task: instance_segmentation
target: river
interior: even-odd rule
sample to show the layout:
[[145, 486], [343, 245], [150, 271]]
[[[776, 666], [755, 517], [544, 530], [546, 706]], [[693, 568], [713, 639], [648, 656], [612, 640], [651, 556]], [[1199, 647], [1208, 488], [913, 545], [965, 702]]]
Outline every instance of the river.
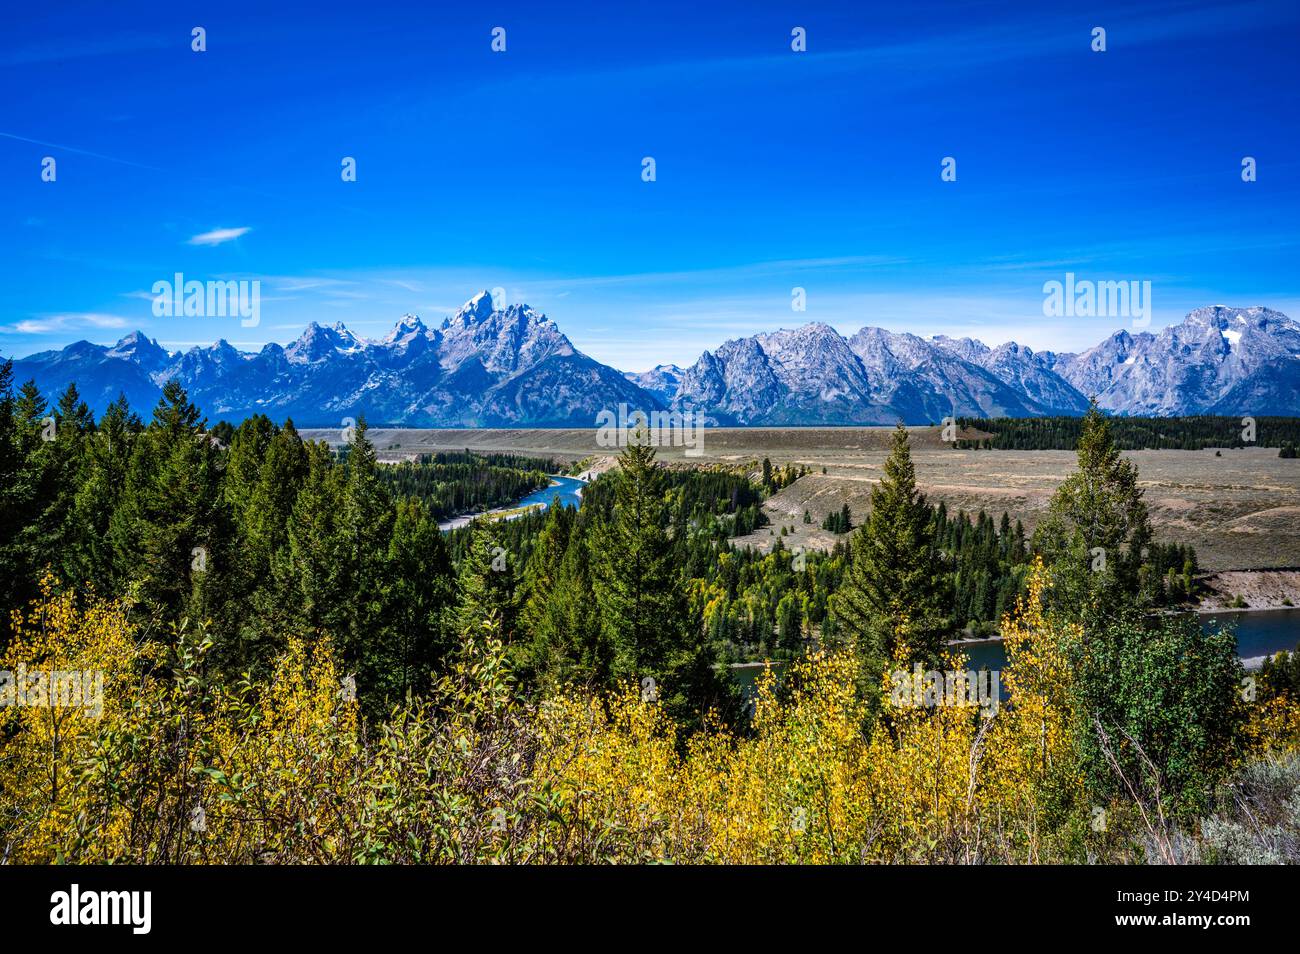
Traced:
[[[1242, 611], [1218, 611], [1201, 615], [1203, 629], [1207, 630], [1220, 626], [1231, 625], [1235, 627], [1239, 655], [1248, 666], [1257, 668], [1265, 657], [1282, 650], [1293, 651], [1300, 642], [1300, 608]], [[965, 651], [973, 668], [1003, 669], [1007, 661], [1002, 640], [991, 640], [959, 645]]]
[[[1202, 625], [1205, 630], [1222, 625], [1234, 625], [1236, 633], [1238, 653], [1248, 668], [1258, 668], [1263, 658], [1282, 650], [1295, 651], [1300, 640], [1300, 607], [1287, 609], [1243, 611], [1217, 611], [1212, 614], [1202, 614]], [[959, 648], [967, 655], [969, 668], [999, 670], [1006, 666], [1005, 648], [1001, 639], [957, 644], [954, 648]], [[761, 665], [732, 668], [733, 676], [746, 695], [750, 694], [762, 670]]]
[[[576, 507], [580, 506], [582, 488], [585, 482], [577, 478], [560, 475], [549, 475], [552, 482], [550, 486], [534, 492], [506, 507], [495, 509], [486, 513], [499, 513], [537, 505], [548, 507], [558, 497], [561, 506]], [[439, 522], [439, 529], [445, 532], [466, 526], [483, 513], [473, 513], [462, 515]]]

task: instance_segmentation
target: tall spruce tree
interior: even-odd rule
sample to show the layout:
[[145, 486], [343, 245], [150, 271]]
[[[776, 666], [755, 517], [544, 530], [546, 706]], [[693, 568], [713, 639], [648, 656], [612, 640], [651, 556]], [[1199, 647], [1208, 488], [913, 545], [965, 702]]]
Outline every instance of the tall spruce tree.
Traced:
[[28, 578], [27, 562], [21, 552], [20, 535], [25, 524], [28, 487], [27, 467], [18, 414], [17, 399], [13, 389], [13, 367], [11, 359], [0, 362], [0, 565], [5, 569], [0, 575], [0, 598], [4, 611], [0, 618], [0, 652], [5, 649], [9, 640], [10, 619], [8, 610], [25, 604], [31, 582]]
[[559, 657], [565, 655], [566, 635], [563, 631], [563, 621], [554, 613], [557, 595], [557, 583], [573, 530], [576, 512], [556, 502], [547, 509], [545, 521], [528, 558], [523, 575], [523, 601], [520, 614], [520, 624], [525, 637], [521, 642], [517, 663], [521, 677], [541, 681], [545, 673], [547, 682], [553, 681], [557, 670], [564, 667]]
[[594, 589], [591, 567], [592, 510], [583, 507], [576, 513], [549, 597], [533, 620], [532, 636], [535, 645], [544, 649], [545, 657], [535, 661], [538, 682], [543, 686], [573, 683], [594, 687], [610, 685], [613, 669], [612, 652], [600, 622], [600, 608], [592, 596]]
[[36, 595], [38, 578], [54, 561], [44, 539], [42, 518], [54, 493], [55, 455], [52, 441], [54, 420], [48, 413], [47, 403], [34, 382], [30, 379], [21, 386], [12, 404], [12, 439], [17, 465], [8, 494], [11, 505], [12, 532], [11, 543], [5, 556], [7, 572], [13, 579], [14, 587], [12, 607], [24, 605]]
[[602, 626], [614, 650], [613, 677], [623, 679], [663, 676], [663, 667], [676, 646], [682, 644], [684, 624], [671, 543], [665, 529], [667, 521], [662, 482], [655, 463], [656, 452], [649, 442], [633, 439], [619, 457], [619, 467], [614, 475], [615, 493], [611, 520], [596, 530], [593, 551], [595, 594], [602, 613]]
[[70, 572], [69, 582], [77, 585], [88, 584], [99, 594], [105, 596], [118, 592], [119, 584], [110, 535], [111, 516], [120, 504], [131, 459], [133, 441], [142, 428], [139, 418], [131, 413], [124, 395], [120, 395], [106, 409], [94, 432], [85, 442], [83, 463], [73, 505], [72, 521], [75, 526], [74, 535], [79, 542], [74, 552], [75, 565]]
[[458, 567], [456, 586], [456, 603], [450, 614], [449, 624], [458, 641], [467, 634], [478, 634], [483, 626], [490, 621], [513, 659], [518, 651], [514, 647], [519, 610], [516, 575], [513, 556], [504, 545], [498, 523], [490, 518], [475, 520], [472, 526], [470, 544]]
[[1050, 502], [1048, 516], [1035, 531], [1032, 542], [1034, 552], [1042, 555], [1051, 575], [1050, 606], [1076, 620], [1098, 624], [1114, 613], [1152, 603], [1152, 588], [1159, 580], [1148, 580], [1143, 568], [1152, 532], [1135, 464], [1123, 458], [1112, 436], [1110, 423], [1101, 413], [1094, 401], [1084, 418], [1077, 451], [1078, 469], [1061, 483]]
[[407, 498], [398, 502], [386, 559], [385, 574], [387, 609], [384, 628], [375, 636], [386, 659], [380, 688], [386, 697], [397, 698], [426, 691], [433, 685], [432, 674], [455, 645], [444, 630], [444, 614], [451, 601], [452, 585], [450, 557], [436, 519], [423, 501], [417, 498]]
[[69, 384], [57, 402], [54, 414], [57, 425], [55, 437], [51, 447], [50, 476], [51, 485], [44, 509], [39, 519], [42, 547], [61, 551], [58, 566], [61, 577], [68, 583], [81, 582], [68, 578], [76, 563], [75, 555], [84, 542], [79, 537], [73, 516], [76, 491], [83, 478], [83, 457], [86, 443], [95, 431], [95, 423], [89, 407], [81, 398], [74, 382]]
[[289, 525], [298, 494], [309, 474], [309, 452], [290, 421], [281, 428], [271, 427], [268, 441], [260, 423], [254, 423], [252, 435], [242, 427], [233, 434], [222, 488], [235, 516], [240, 554], [239, 594], [228, 628], [236, 634], [238, 667], [259, 669], [270, 662], [294, 623], [293, 596], [285, 590], [285, 576], [277, 570], [277, 561], [288, 557]]
[[355, 667], [358, 675], [358, 689], [368, 701], [381, 698], [390, 680], [384, 653], [374, 645], [375, 638], [384, 621], [386, 606], [385, 568], [394, 515], [392, 500], [378, 473], [378, 463], [364, 417], [360, 415], [347, 448], [341, 511], [337, 528], [341, 538], [338, 550], [343, 557], [338, 579], [341, 599], [336, 605], [341, 612], [332, 633], [339, 643], [345, 662]]
[[619, 457], [612, 517], [593, 534], [591, 568], [603, 639], [609, 646], [612, 679], [617, 683], [634, 682], [647, 688], [653, 679], [653, 694], [681, 724], [695, 725], [705, 710], [713, 708], [730, 717], [735, 697], [728, 680], [714, 669], [714, 658], [703, 638], [702, 623], [689, 618], [674, 546], [665, 529], [669, 519], [664, 501], [663, 480], [655, 464], [656, 452], [643, 429], [638, 429]]
[[948, 567], [935, 538], [932, 511], [917, 488], [907, 431], [900, 421], [895, 431], [881, 481], [872, 488], [870, 515], [850, 539], [850, 561], [843, 581], [830, 602], [838, 637], [854, 641], [862, 662], [862, 690], [870, 695], [879, 684], [879, 677], [902, 643], [910, 660], [933, 663], [953, 629], [951, 584]]
[[268, 441], [254, 482], [249, 489], [247, 502], [242, 508], [241, 539], [248, 552], [248, 558], [259, 578], [267, 571], [273, 558], [287, 543], [289, 522], [297, 496], [307, 478], [310, 466], [308, 450], [290, 420]]
[[109, 524], [118, 578], [135, 581], [144, 604], [159, 613], [163, 622], [175, 621], [188, 612], [202, 617], [212, 605], [212, 588], [231, 563], [219, 494], [219, 450], [205, 430], [201, 414], [177, 381], [168, 381], [148, 427], [135, 442], [120, 504]]
[[293, 503], [283, 546], [276, 550], [271, 565], [276, 592], [284, 598], [271, 601], [261, 617], [269, 623], [271, 632], [319, 635], [340, 625], [340, 606], [344, 598], [342, 564], [345, 558], [339, 520], [343, 494], [341, 469], [333, 465], [332, 454], [327, 444], [323, 441], [307, 444], [307, 473]]
[[252, 501], [254, 487], [259, 483], [262, 467], [269, 447], [278, 430], [266, 415], [256, 414], [244, 420], [233, 432], [226, 453], [222, 484], [223, 497], [230, 508], [242, 538], [248, 519], [246, 512]]

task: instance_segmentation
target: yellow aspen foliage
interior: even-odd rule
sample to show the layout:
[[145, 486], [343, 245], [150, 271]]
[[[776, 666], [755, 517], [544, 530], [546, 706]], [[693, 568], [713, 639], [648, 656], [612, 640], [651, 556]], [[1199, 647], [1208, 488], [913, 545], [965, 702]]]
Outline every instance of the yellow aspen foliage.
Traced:
[[1046, 793], [1069, 804], [1082, 798], [1084, 788], [1073, 759], [1074, 744], [1071, 732], [1077, 723], [1071, 706], [1070, 677], [1066, 648], [1083, 636], [1078, 625], [1058, 623], [1045, 615], [1043, 597], [1049, 580], [1041, 558], [1035, 560], [1028, 577], [1025, 596], [1018, 602], [1016, 613], [1003, 618], [1002, 629], [1008, 663], [1002, 678], [1013, 704], [1001, 709], [982, 753], [983, 773], [982, 793], [992, 815], [988, 820], [1004, 829], [1020, 832], [1018, 856], [1003, 859], [1007, 861], [1033, 862], [1039, 860], [1041, 811]]
[[118, 604], [94, 601], [82, 611], [71, 593], [55, 593], [55, 581], [47, 575], [40, 583], [40, 596], [26, 613], [15, 611], [12, 616], [14, 636], [0, 663], [0, 669], [10, 676], [0, 713], [0, 862], [29, 863], [57, 860], [62, 836], [78, 824], [77, 767], [92, 755], [103, 727], [121, 720], [135, 689], [135, 659], [140, 656], [125, 616]]
[[1248, 755], [1300, 753], [1300, 702], [1288, 696], [1276, 696], [1250, 705], [1244, 732], [1246, 743], [1245, 750]]
[[1, 709], [0, 776], [0, 850], [8, 860], [29, 862], [136, 863], [256, 860], [260, 853], [300, 861], [324, 860], [348, 847], [339, 840], [356, 826], [344, 824], [343, 809], [357, 780], [356, 705], [342, 700], [327, 644], [318, 654], [292, 642], [269, 680], [256, 685], [246, 680], [230, 686], [209, 686], [202, 668], [209, 643], [182, 630], [169, 652], [156, 643], [136, 642], [123, 605], [93, 600], [82, 610], [70, 594], [56, 594], [49, 579], [30, 614], [15, 616], [16, 637], [2, 661], [5, 671], [92, 672], [102, 674], [102, 706], [8, 705]]
[[[25, 691], [0, 708], [0, 861], [40, 863], [1029, 863], [1079, 859], [1078, 829], [1088, 821], [1071, 732], [1084, 721], [1071, 711], [1069, 649], [1082, 634], [1043, 612], [1046, 572], [1036, 563], [1016, 611], [1002, 621], [1007, 653], [1002, 703], [969, 693], [967, 659], [951, 652], [922, 681], [902, 624], [875, 701], [858, 694], [862, 665], [852, 650], [810, 652], [777, 677], [770, 669], [760, 678], [749, 725], [733, 729], [708, 716], [702, 729], [685, 737], [654, 694], [630, 684], [610, 695], [570, 689], [531, 705], [519, 699], [495, 620], [465, 635], [429, 698], [397, 705], [379, 722], [362, 725], [351, 679], [339, 668], [330, 639], [290, 640], [265, 676], [222, 681], [208, 673], [203, 629], [181, 626], [163, 643], [138, 638], [121, 604], [61, 594], [50, 579], [29, 611], [15, 617], [16, 636], [0, 664], [5, 672], [102, 673], [102, 693], [67, 706]], [[1300, 707], [1278, 700], [1253, 706], [1242, 758], [1300, 751]], [[1141, 855], [1125, 842], [1108, 856], [1129, 860]], [[1100, 834], [1088, 842], [1090, 851], [1109, 844]]]
[[204, 857], [215, 861], [214, 853], [202, 850], [206, 841], [221, 846], [234, 845], [237, 852], [299, 863], [320, 863], [352, 859], [355, 831], [352, 816], [362, 778], [355, 769], [362, 756], [357, 730], [357, 705], [345, 682], [338, 677], [328, 642], [312, 647], [293, 639], [277, 664], [268, 685], [256, 687], [246, 681], [215, 692], [202, 765], [196, 767], [198, 783], [193, 790], [191, 816], [201, 809], [205, 825], [194, 833]]
[[[854, 693], [857, 664], [851, 653], [814, 653], [794, 664], [787, 676], [789, 696], [781, 700], [770, 671], [759, 683], [751, 735], [740, 737], [716, 728], [680, 743], [656, 703], [639, 699], [634, 686], [611, 700], [569, 695], [554, 701], [546, 709], [534, 773], [560, 799], [566, 825], [583, 832], [588, 846], [599, 844], [611, 860], [651, 859], [725, 863], [1034, 860], [1038, 853], [1039, 786], [1048, 781], [1077, 786], [1071, 774], [1067, 674], [1058, 633], [1044, 618], [1041, 599], [1046, 577], [1038, 567], [1017, 618], [1010, 621], [1008, 682], [1018, 702], [986, 718], [978, 707], [958, 704], [887, 705], [867, 734], [868, 708]], [[900, 639], [894, 666], [905, 667], [911, 659]], [[964, 672], [965, 660], [957, 655], [944, 661], [951, 672]]]

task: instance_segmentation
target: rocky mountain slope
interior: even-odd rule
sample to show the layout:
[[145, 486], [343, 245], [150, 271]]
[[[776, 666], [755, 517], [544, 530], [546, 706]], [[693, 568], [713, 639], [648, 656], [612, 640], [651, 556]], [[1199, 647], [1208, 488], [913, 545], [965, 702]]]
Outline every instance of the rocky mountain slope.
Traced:
[[172, 354], [137, 331], [110, 348], [83, 341], [14, 361], [16, 382], [32, 379], [52, 398], [72, 380], [97, 413], [121, 392], [141, 411], [155, 402], [165, 381], [176, 377], [212, 419], [238, 420], [257, 411], [306, 426], [330, 426], [363, 412], [374, 424], [437, 427], [591, 426], [603, 409], [700, 410], [715, 424], [793, 426], [938, 422], [948, 416], [1029, 416], [1081, 414], [1092, 395], [1111, 413], [1131, 415], [1221, 414], [1288, 415], [1300, 413], [1300, 323], [1267, 308], [1206, 307], [1158, 333], [1119, 331], [1082, 354], [1039, 353], [1011, 341], [993, 348], [972, 338], [930, 338], [866, 326], [848, 338], [821, 322], [727, 341], [685, 369], [664, 364], [642, 373], [616, 371], [578, 351], [551, 319], [522, 303], [497, 310], [483, 291], [435, 328], [408, 314], [381, 340], [362, 339], [340, 324], [327, 328], [314, 322], [290, 345], [268, 344], [256, 353], [241, 352], [225, 341]]

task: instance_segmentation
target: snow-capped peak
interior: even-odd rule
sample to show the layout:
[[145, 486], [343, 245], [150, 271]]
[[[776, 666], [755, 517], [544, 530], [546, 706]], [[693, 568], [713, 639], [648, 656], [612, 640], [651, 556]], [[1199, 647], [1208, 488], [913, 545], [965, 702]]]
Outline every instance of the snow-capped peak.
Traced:
[[418, 315], [408, 314], [402, 316], [385, 338], [384, 342], [391, 343], [403, 339], [408, 339], [413, 336], [424, 335], [428, 330]]
[[119, 340], [114, 348], [121, 349], [130, 346], [139, 346], [140, 344], [150, 342], [150, 339], [141, 330], [137, 330], [130, 333]]
[[335, 334], [338, 338], [341, 346], [348, 350], [360, 348], [364, 347], [365, 341], [352, 332], [340, 321], [335, 323], [332, 329]]
[[490, 316], [494, 312], [492, 296], [486, 290], [482, 290], [461, 306], [454, 317], [468, 323], [479, 322]]
[[331, 328], [324, 327], [313, 320], [300, 337], [285, 349], [285, 354], [292, 360], [314, 361], [322, 358], [333, 352], [349, 352], [363, 349], [366, 344], [339, 321]]

